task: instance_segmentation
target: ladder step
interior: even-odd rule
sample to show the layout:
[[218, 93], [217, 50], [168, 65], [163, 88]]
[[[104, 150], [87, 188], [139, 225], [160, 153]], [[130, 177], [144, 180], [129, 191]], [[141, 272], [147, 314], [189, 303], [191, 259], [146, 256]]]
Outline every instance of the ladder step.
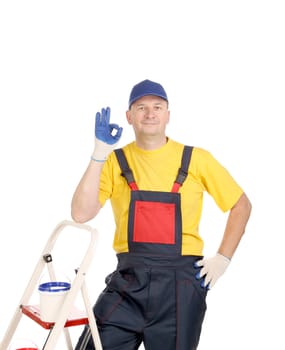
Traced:
[[[39, 305], [22, 305], [21, 308], [23, 314], [24, 314], [33, 320], [45, 329], [50, 329], [54, 326], [55, 322], [48, 322], [41, 320], [40, 315], [40, 309]], [[85, 312], [85, 311], [80, 310], [75, 307], [72, 308], [70, 315], [64, 326], [65, 327], [84, 325], [89, 323], [88, 318]]]

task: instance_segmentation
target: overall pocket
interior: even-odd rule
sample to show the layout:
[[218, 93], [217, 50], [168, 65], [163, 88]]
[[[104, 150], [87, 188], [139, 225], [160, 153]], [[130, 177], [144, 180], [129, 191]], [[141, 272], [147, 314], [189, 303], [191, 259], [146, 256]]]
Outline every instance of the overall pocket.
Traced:
[[180, 205], [180, 193], [148, 191], [132, 191], [129, 214], [128, 231], [128, 236], [129, 252], [138, 253], [166, 255], [181, 254], [182, 234], [182, 225]]
[[169, 244], [175, 244], [175, 204], [171, 203], [167, 203], [144, 201], [136, 201], [135, 205], [134, 222], [134, 228], [133, 241], [136, 242], [152, 243]]

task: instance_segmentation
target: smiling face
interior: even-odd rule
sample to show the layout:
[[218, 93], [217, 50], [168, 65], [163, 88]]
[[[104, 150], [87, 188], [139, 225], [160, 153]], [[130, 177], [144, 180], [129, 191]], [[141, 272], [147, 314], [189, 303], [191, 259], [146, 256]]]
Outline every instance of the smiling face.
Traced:
[[126, 113], [128, 123], [133, 126], [137, 141], [144, 141], [151, 140], [155, 141], [159, 143], [165, 143], [166, 141], [165, 129], [169, 121], [170, 113], [168, 109], [168, 102], [161, 98], [156, 96], [149, 95], [141, 98], [135, 101], [130, 108]]

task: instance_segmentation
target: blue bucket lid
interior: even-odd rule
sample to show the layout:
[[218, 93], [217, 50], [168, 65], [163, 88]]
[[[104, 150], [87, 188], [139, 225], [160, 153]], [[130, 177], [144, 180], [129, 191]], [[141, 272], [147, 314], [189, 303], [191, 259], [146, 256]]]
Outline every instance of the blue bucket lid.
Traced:
[[39, 285], [38, 290], [44, 292], [60, 292], [69, 290], [71, 286], [71, 284], [67, 282], [59, 282], [55, 281], [53, 282], [47, 282]]

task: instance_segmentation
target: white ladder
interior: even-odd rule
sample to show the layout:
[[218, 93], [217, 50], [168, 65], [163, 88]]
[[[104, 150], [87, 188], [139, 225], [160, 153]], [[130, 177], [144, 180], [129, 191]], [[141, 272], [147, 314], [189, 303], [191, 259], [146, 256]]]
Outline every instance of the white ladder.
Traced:
[[[85, 277], [93, 257], [98, 238], [98, 234], [97, 230], [85, 224], [80, 224], [68, 220], [64, 220], [57, 225], [48, 240], [28, 284], [12, 318], [0, 346], [0, 350], [7, 350], [9, 346], [23, 314], [29, 317], [44, 328], [50, 330], [42, 350], [53, 350], [57, 343], [62, 332], [64, 332], [67, 348], [69, 350], [73, 349], [68, 327], [86, 324], [90, 324], [89, 325], [96, 350], [102, 350], [102, 347], [94, 315], [91, 304], [89, 300], [85, 281]], [[90, 232], [90, 242], [86, 252], [72, 282], [69, 290], [59, 311], [55, 321], [51, 323], [42, 321], [40, 315], [40, 309], [36, 306], [28, 305], [33, 292], [38, 285], [40, 277], [44, 268], [47, 267], [49, 276], [52, 281], [56, 281], [51, 252], [59, 235], [68, 225], [78, 229]], [[80, 315], [70, 316], [76, 298], [80, 290], [85, 307], [85, 316]]]

